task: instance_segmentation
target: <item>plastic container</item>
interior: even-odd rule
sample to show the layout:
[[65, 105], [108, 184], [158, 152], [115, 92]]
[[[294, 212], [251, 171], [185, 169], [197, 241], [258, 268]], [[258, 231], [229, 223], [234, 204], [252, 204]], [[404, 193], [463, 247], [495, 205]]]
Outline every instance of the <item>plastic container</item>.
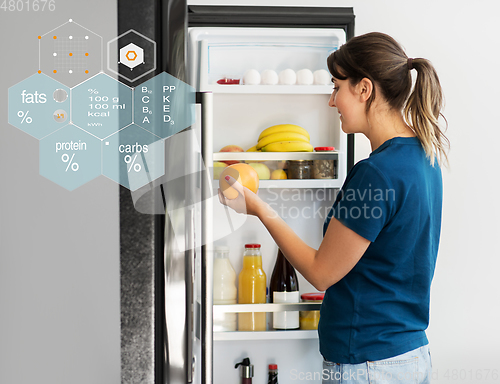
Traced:
[[[317, 179], [332, 179], [336, 178], [335, 159], [325, 159], [323, 160], [313, 160], [312, 174], [312, 178]], [[314, 147], [315, 152], [332, 152], [336, 149], [333, 147]]]
[[[215, 254], [213, 268], [213, 305], [221, 305], [236, 304], [237, 300], [236, 273], [229, 260], [229, 247], [223, 246], [217, 246], [214, 248]], [[237, 313], [221, 313], [216, 315], [214, 313], [213, 324], [213, 329], [215, 332], [228, 331], [236, 331], [237, 325]]]
[[288, 170], [287, 168], [288, 175], [288, 179], [310, 179], [312, 176], [311, 170], [312, 172], [313, 161], [309, 160], [289, 160], [288, 163]]
[[[243, 259], [243, 266], [238, 279], [238, 304], [249, 304], [266, 303], [266, 275], [262, 267], [261, 244], [246, 244]], [[238, 318], [238, 331], [266, 331], [266, 312], [252, 312], [250, 313], [239, 313]]]
[[[313, 311], [300, 311], [300, 329], [307, 330], [314, 330], [318, 329], [318, 325], [320, 317], [320, 310], [315, 310]], [[306, 302], [321, 303], [324, 297], [324, 293], [306, 293], [301, 295], [302, 302]]]

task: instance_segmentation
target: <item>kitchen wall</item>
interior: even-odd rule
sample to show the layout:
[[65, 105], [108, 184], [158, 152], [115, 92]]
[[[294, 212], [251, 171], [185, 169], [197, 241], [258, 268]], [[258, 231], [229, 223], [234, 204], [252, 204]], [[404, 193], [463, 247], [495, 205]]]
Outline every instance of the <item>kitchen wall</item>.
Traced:
[[[356, 18], [355, 34], [377, 31], [388, 33], [401, 42], [410, 57], [423, 57], [431, 60], [439, 73], [446, 99], [445, 115], [449, 125], [447, 136], [451, 140], [450, 167], [443, 170], [444, 196], [442, 238], [431, 298], [431, 322], [428, 332], [433, 357], [434, 383], [483, 383], [498, 382], [500, 373], [498, 361], [500, 345], [500, 307], [498, 296], [500, 281], [497, 277], [500, 263], [497, 239], [500, 233], [498, 196], [498, 147], [500, 140], [500, 127], [496, 117], [499, 100], [495, 72], [500, 62], [498, 20], [499, 3], [495, 1], [458, 2], [429, 0], [415, 2], [395, 0], [366, 1], [362, 0], [297, 0], [213, 1], [191, 0], [188, 4], [204, 4], [221, 5], [338, 6], [353, 7]], [[358, 134], [356, 152], [357, 160], [366, 157], [370, 152], [369, 142]]]
[[[0, 8], [1, 55], [0, 98], [0, 364], [0, 384], [19, 384], [33, 383], [46, 384], [108, 384], [120, 382], [120, 305], [118, 185], [102, 175], [71, 192], [39, 175], [39, 140], [8, 124], [7, 111], [8, 88], [36, 73], [38, 69], [38, 36], [49, 32], [70, 19], [101, 35], [104, 42], [116, 37], [116, 1], [55, 1], [55, 11], [41, 11], [44, 2], [29, 1], [31, 11], [27, 11], [27, 2], [6, 2], [8, 9]], [[22, 7], [23, 11], [8, 11], [10, 3]], [[36, 13], [31, 6], [37, 2], [40, 7]]]

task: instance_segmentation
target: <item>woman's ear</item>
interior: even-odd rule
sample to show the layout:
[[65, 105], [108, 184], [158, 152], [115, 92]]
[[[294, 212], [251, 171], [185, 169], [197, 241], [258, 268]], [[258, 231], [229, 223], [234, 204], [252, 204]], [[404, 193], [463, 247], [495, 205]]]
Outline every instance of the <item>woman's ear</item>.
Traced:
[[360, 99], [360, 101], [364, 102], [368, 101], [371, 96], [373, 92], [373, 84], [371, 80], [367, 78], [363, 78], [358, 84], [358, 92]]

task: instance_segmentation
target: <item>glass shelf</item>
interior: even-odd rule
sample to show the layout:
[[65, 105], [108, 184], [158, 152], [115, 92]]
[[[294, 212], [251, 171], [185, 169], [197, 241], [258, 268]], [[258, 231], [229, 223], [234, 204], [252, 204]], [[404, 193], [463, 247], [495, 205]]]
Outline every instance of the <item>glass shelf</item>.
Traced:
[[337, 160], [339, 155], [339, 151], [334, 151], [330, 152], [213, 152], [213, 161], [237, 160], [244, 161], [269, 161], [292, 160]]
[[[337, 179], [285, 179], [281, 180], [259, 180], [259, 189], [305, 189], [312, 188], [310, 189], [333, 188], [342, 188], [342, 182]], [[212, 184], [213, 190], [217, 191], [219, 187], [219, 180], [212, 180]]]
[[215, 94], [219, 93], [232, 94], [293, 94], [297, 95], [304, 94], [321, 94], [330, 95], [333, 90], [333, 84], [329, 85], [230, 85], [208, 84], [203, 86], [203, 91], [210, 91]]

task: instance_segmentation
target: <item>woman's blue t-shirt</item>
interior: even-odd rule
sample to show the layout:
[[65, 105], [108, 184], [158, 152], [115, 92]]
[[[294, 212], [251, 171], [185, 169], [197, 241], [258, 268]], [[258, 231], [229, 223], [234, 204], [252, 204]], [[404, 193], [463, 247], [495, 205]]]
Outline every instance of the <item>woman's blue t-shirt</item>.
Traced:
[[320, 351], [326, 360], [346, 364], [355, 364], [392, 357], [419, 347], [428, 343], [425, 332], [429, 322], [430, 287], [434, 272], [440, 235], [442, 204], [442, 186], [441, 171], [437, 163], [432, 167], [417, 137], [397, 137], [387, 141], [371, 153], [370, 157], [357, 163], [350, 172], [324, 224], [324, 234], [332, 216], [343, 224], [371, 242], [367, 250], [353, 269], [342, 279], [327, 290], [321, 308], [319, 328]]

